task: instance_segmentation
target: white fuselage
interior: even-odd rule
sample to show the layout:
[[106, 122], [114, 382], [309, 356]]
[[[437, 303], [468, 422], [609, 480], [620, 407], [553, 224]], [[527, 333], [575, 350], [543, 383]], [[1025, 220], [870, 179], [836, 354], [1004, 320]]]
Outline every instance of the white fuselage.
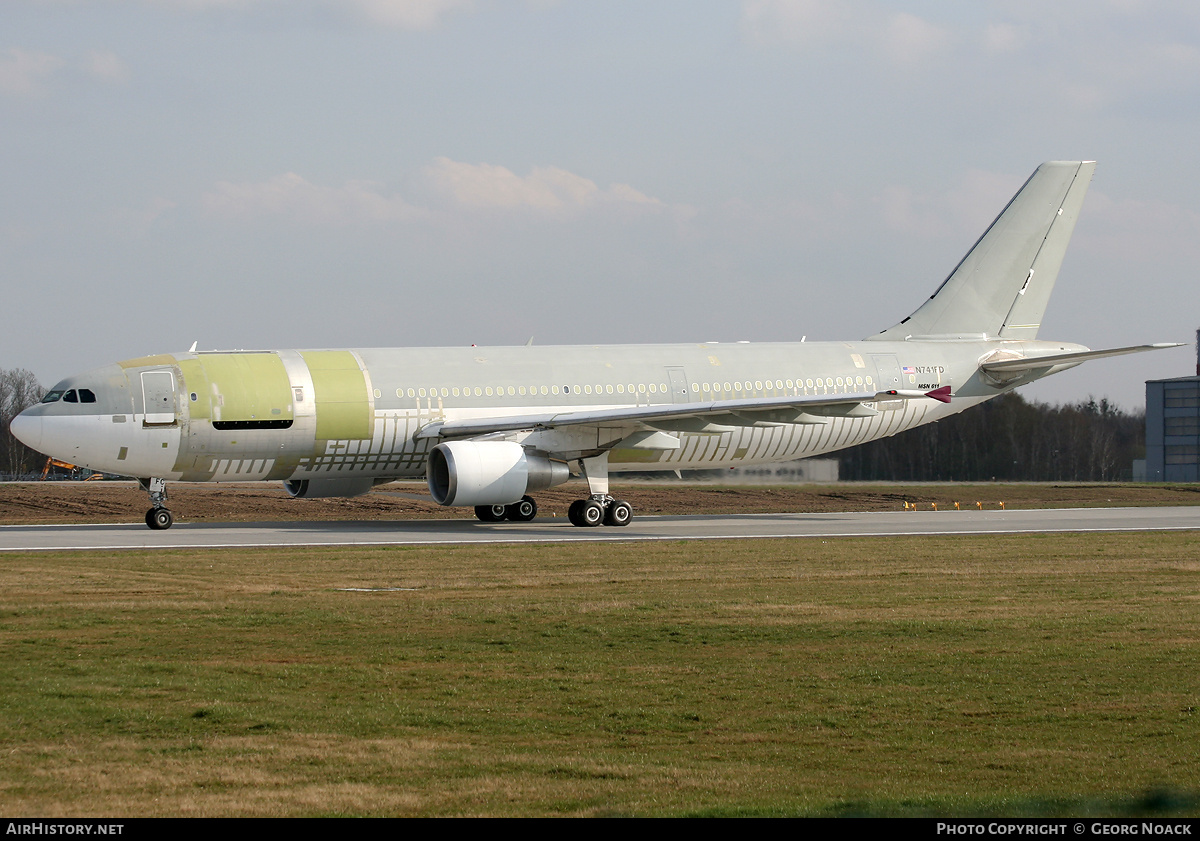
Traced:
[[[773, 422], [730, 415], [704, 423], [619, 423], [570, 429], [514, 429], [491, 437], [570, 459], [606, 449], [612, 471], [693, 469], [776, 462], [822, 454], [885, 437], [963, 410], [1029, 378], [998, 386], [979, 377], [978, 361], [1001, 348], [1020, 352], [1075, 349], [1080, 346], [1042, 342], [864, 342], [468, 348], [426, 348], [169, 354], [132, 360], [64, 380], [52, 392], [96, 395], [93, 402], [50, 401], [24, 413], [14, 428], [28, 444], [61, 460], [107, 473], [190, 481], [315, 480], [388, 480], [423, 476], [434, 439], [421, 432], [440, 422], [617, 407], [649, 406], [795, 396], [822, 396], [950, 386], [955, 396], [951, 405], [929, 399], [876, 401], [865, 405], [865, 417], [814, 416], [802, 422]], [[628, 437], [648, 428], [678, 441], [646, 446]]]

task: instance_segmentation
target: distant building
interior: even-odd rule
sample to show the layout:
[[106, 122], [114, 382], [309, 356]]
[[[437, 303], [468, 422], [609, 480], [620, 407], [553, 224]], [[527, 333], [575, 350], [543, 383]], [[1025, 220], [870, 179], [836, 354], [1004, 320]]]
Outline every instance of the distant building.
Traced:
[[1145, 480], [1155, 482], [1200, 482], [1200, 362], [1198, 362], [1197, 376], [1150, 381], [1146, 382], [1146, 443]]

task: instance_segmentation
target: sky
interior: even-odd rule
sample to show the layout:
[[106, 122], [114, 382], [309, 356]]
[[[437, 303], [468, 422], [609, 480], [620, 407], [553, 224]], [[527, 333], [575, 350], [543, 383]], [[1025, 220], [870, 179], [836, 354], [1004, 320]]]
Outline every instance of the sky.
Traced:
[[1039, 336], [1101, 348], [1175, 340], [1189, 347], [1090, 363], [1021, 390], [1029, 398], [1055, 403], [1105, 397], [1128, 409], [1141, 409], [1146, 379], [1195, 374], [1200, 299], [1195, 274], [1200, 248], [1200, 3], [1123, 0], [900, 3], [881, 0], [36, 0], [2, 0], [0, 24], [0, 368], [29, 368], [45, 384], [108, 362], [199, 345], [199, 349], [547, 344], [862, 339], [901, 320], [931, 293], [1040, 162], [1050, 159], [1100, 161]]

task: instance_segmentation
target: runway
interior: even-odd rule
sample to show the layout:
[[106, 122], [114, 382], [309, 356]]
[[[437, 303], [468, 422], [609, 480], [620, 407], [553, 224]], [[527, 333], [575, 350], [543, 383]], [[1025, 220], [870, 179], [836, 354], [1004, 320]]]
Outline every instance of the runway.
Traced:
[[1081, 532], [1200, 530], [1199, 506], [988, 511], [928, 511], [828, 514], [780, 514], [712, 516], [638, 516], [628, 528], [574, 528], [564, 519], [543, 518], [531, 523], [486, 524], [473, 520], [353, 521], [216, 524], [178, 523], [168, 531], [151, 531], [142, 523], [103, 525], [0, 526], [0, 552], [60, 550], [154, 550], [239, 547], [396, 546], [481, 543], [565, 543], [569, 542], [864, 537]]

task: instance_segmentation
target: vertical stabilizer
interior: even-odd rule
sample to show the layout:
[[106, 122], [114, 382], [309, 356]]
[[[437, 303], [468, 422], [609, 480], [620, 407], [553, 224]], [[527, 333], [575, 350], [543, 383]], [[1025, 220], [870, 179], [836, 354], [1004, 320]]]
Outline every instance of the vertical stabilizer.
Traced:
[[870, 339], [902, 340], [911, 336], [984, 334], [992, 338], [1035, 339], [1095, 166], [1095, 162], [1048, 162], [1041, 165], [933, 295], [914, 314]]

